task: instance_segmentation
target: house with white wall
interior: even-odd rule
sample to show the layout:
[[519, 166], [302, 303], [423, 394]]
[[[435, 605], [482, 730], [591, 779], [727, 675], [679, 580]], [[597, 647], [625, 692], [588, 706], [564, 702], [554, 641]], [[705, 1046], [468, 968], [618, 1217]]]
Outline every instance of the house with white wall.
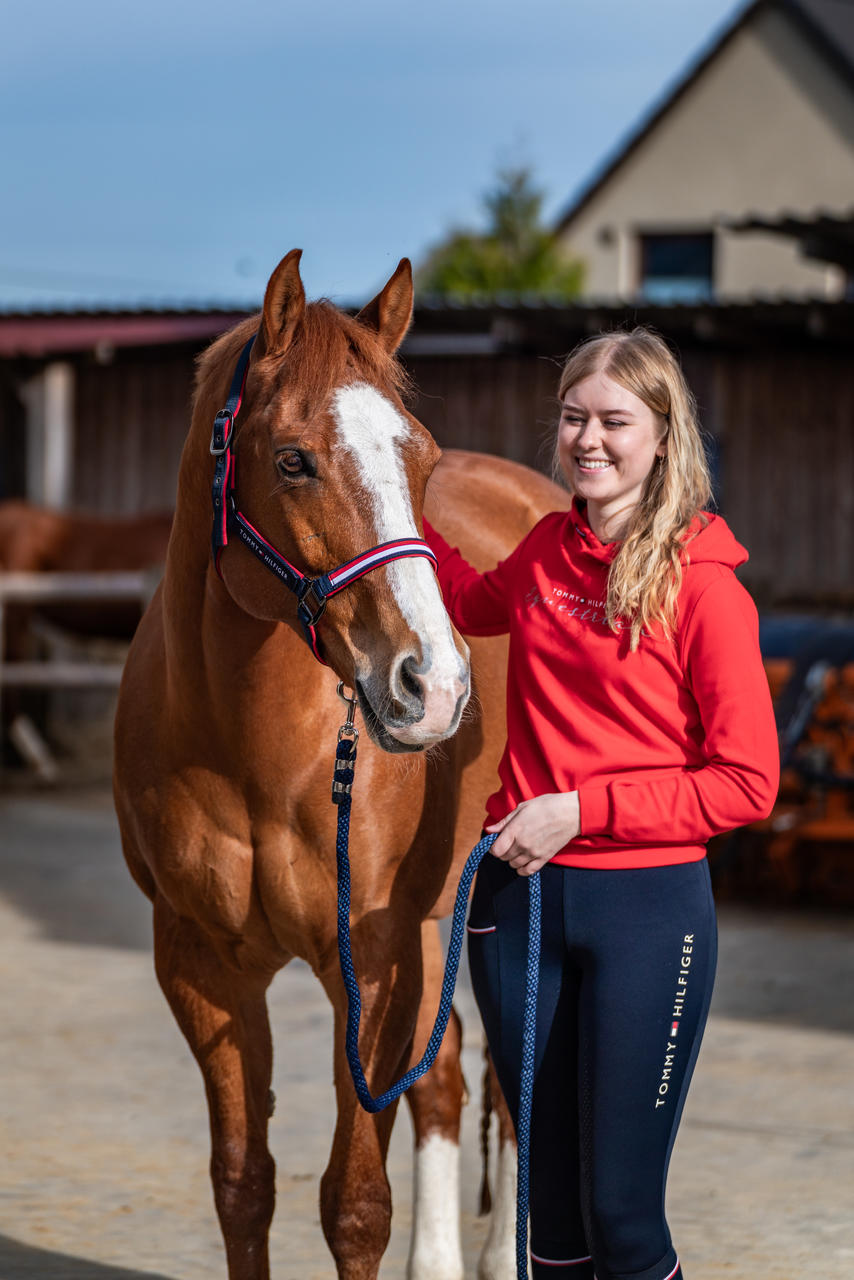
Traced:
[[809, 238], [778, 233], [788, 218], [813, 223], [820, 215], [851, 222], [854, 211], [854, 5], [846, 0], [752, 0], [562, 213], [556, 228], [561, 241], [587, 264], [584, 300], [617, 299], [664, 303], [779, 297], [836, 299], [845, 296], [850, 276], [843, 265], [809, 258]]

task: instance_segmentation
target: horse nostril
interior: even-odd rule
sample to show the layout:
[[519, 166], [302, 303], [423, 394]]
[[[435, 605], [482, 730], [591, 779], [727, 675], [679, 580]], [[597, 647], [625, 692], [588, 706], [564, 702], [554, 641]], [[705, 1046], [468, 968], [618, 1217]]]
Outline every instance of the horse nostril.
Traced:
[[413, 657], [409, 656], [401, 663], [399, 678], [402, 689], [411, 697], [420, 701], [422, 697], [422, 685], [417, 673], [418, 665]]

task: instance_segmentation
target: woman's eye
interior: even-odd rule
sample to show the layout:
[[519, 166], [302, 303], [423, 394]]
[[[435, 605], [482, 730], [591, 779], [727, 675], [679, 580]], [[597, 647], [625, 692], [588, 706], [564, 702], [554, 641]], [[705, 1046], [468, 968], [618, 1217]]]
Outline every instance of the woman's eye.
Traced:
[[306, 468], [303, 457], [298, 451], [291, 450], [279, 455], [277, 459], [277, 466], [282, 474], [288, 476], [297, 476], [304, 473]]
[[605, 421], [606, 427], [621, 427], [626, 424], [621, 420], [613, 419], [609, 419]]

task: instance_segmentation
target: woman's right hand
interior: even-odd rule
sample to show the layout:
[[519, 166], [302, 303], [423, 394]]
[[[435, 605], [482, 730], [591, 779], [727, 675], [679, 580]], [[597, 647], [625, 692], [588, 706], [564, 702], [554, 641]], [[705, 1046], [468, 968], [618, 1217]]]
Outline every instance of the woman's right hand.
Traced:
[[521, 875], [530, 875], [539, 870], [571, 840], [580, 834], [580, 807], [577, 790], [566, 793], [548, 793], [523, 802], [510, 814], [500, 821], [485, 828], [488, 833], [499, 832], [498, 836], [491, 849], [492, 855], [507, 862]]

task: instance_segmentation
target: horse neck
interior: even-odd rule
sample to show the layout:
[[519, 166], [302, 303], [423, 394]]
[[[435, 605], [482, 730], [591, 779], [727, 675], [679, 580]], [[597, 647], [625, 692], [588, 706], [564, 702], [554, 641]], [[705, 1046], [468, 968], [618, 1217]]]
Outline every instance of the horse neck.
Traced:
[[213, 459], [210, 453], [210, 440], [214, 417], [226, 401], [231, 370], [245, 338], [242, 330], [253, 331], [250, 321], [235, 332], [234, 359], [224, 354], [220, 363], [225, 371], [215, 378], [209, 370], [199, 387], [189, 431], [180, 462], [174, 520], [168, 548], [164, 581], [164, 629], [173, 643], [188, 639], [198, 645], [204, 626], [206, 643], [227, 643], [226, 637], [233, 638], [235, 626], [261, 643], [275, 625], [252, 618], [236, 605], [217, 576], [211, 552]]

